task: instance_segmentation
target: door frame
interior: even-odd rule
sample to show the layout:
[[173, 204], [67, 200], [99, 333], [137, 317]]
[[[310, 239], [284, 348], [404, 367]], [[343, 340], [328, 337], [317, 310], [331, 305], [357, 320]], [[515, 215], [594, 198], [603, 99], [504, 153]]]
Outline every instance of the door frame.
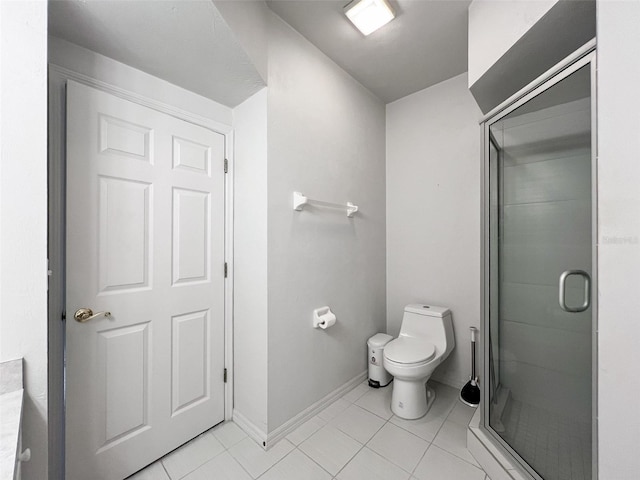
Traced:
[[224, 285], [224, 362], [227, 374], [224, 390], [224, 420], [231, 420], [233, 411], [233, 287], [234, 283], [233, 240], [234, 131], [233, 127], [160, 101], [156, 100], [63, 67], [49, 63], [48, 68], [48, 107], [48, 234], [49, 276], [48, 299], [48, 347], [49, 467], [50, 478], [64, 478], [65, 458], [65, 350], [66, 322], [65, 318], [66, 258], [66, 85], [69, 79], [117, 97], [157, 111], [221, 134], [225, 139], [225, 157], [227, 161], [227, 171], [224, 182], [224, 229], [224, 257], [227, 267], [227, 274]]
[[[489, 136], [491, 125], [583, 67], [589, 65], [591, 82], [591, 172], [592, 272], [591, 317], [592, 357], [591, 361], [592, 375], [591, 395], [592, 399], [592, 480], [598, 480], [598, 404], [597, 400], [598, 382], [598, 294], [598, 234], [597, 211], [598, 206], [597, 187], [597, 97], [596, 74], [597, 70], [596, 43], [595, 38], [556, 65], [480, 119], [481, 133], [481, 202], [482, 207], [481, 238], [481, 322], [483, 333], [489, 331], [490, 309], [490, 200]], [[495, 447], [509, 459], [513, 460], [518, 471], [535, 480], [543, 480], [519, 455], [516, 451], [488, 426], [489, 414], [489, 394], [490, 364], [488, 354], [490, 346], [489, 335], [484, 334], [482, 340], [483, 349], [482, 360], [482, 370], [485, 380], [482, 392], [480, 429], [492, 439]]]

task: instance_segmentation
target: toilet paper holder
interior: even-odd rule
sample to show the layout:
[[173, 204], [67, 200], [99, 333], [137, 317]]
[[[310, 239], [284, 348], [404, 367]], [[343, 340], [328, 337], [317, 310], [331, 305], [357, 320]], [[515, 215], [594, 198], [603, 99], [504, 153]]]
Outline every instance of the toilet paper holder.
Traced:
[[317, 309], [313, 310], [313, 327], [318, 328], [325, 329], [330, 327], [336, 323], [336, 318], [335, 314], [331, 311], [329, 306], [325, 306]]

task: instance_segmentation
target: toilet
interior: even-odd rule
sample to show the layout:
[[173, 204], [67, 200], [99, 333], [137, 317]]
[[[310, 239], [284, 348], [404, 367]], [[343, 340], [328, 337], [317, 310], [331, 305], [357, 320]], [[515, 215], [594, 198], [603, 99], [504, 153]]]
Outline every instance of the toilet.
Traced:
[[425, 415], [435, 399], [435, 392], [426, 384], [437, 366], [445, 360], [453, 349], [455, 345], [450, 309], [442, 307], [418, 304], [412, 304], [405, 307], [400, 335], [385, 346], [383, 357], [383, 366], [394, 377], [391, 408], [394, 414], [404, 419], [416, 419]]

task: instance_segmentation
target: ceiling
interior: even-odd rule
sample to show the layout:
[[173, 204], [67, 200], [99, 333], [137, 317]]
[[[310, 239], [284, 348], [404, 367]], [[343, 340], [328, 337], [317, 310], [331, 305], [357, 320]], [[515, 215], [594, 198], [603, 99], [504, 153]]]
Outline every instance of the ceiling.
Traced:
[[468, 7], [471, 1], [460, 0], [389, 0], [397, 15], [393, 21], [367, 37], [363, 36], [347, 19], [343, 13], [343, 8], [350, 0], [267, 0], [267, 6], [356, 79], [386, 103], [393, 101], [467, 71], [467, 29]]
[[236, 106], [265, 85], [249, 58], [211, 1], [195, 0], [159, 0], [151, 1], [129, 0], [51, 0], [49, 4], [49, 33], [165, 80], [230, 107]]
[[[264, 81], [212, 2], [207, 0], [50, 0], [49, 5], [49, 30], [51, 34], [163, 79], [233, 108], [264, 86]], [[349, 0], [267, 0], [267, 6], [383, 101], [387, 103], [467, 71], [467, 0], [390, 0], [398, 18], [365, 38], [344, 16], [343, 7]]]

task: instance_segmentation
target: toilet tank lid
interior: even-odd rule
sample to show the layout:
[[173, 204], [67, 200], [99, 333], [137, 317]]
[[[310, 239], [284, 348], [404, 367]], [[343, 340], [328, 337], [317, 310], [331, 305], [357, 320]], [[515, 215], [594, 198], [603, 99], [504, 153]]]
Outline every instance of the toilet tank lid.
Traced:
[[405, 307], [405, 312], [408, 312], [427, 316], [438, 317], [443, 317], [451, 312], [449, 309], [445, 307], [436, 306], [432, 305], [420, 304], [410, 304]]

